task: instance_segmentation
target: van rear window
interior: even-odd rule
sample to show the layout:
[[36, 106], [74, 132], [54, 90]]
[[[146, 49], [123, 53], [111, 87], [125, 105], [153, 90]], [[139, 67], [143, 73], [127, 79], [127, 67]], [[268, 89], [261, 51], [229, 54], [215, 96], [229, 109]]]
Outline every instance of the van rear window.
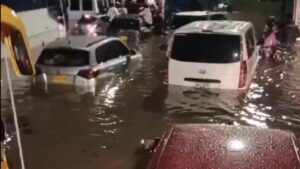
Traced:
[[192, 62], [215, 63], [230, 63], [240, 61], [241, 54], [240, 53], [240, 36], [236, 35], [209, 34], [179, 34], [175, 35], [172, 49], [171, 54], [171, 58], [179, 61]]
[[58, 49], [46, 49], [41, 53], [40, 58], [39, 58], [37, 63], [44, 65], [50, 66], [67, 67], [85, 66], [89, 65], [89, 52], [84, 50], [76, 49], [68, 49], [60, 48]]

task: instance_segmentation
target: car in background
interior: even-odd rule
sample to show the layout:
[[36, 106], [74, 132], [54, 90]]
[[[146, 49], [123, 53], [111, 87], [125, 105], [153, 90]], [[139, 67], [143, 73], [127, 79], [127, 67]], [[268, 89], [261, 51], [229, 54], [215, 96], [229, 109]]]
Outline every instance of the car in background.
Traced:
[[95, 36], [104, 35], [107, 28], [108, 23], [105, 22], [101, 19], [105, 17], [104, 16], [100, 17], [92, 16], [94, 15], [89, 15], [85, 14], [79, 19], [75, 25], [71, 30], [71, 34], [74, 35], [80, 35]]
[[123, 43], [120, 39], [103, 36], [96, 37], [78, 36], [72, 36], [60, 39], [51, 43], [45, 48], [44, 48], [37, 61], [36, 68], [37, 73], [35, 78], [36, 82], [46, 84], [71, 84], [77, 86], [95, 86], [97, 77], [98, 78], [104, 77], [110, 74], [118, 74], [139, 60], [141, 60], [141, 55]]
[[288, 132], [279, 130], [252, 127], [223, 125], [195, 124], [175, 124], [169, 128], [161, 138], [158, 138], [142, 140], [143, 147], [147, 150], [153, 152], [149, 161], [147, 169], [181, 169], [185, 168], [190, 169], [248, 169], [300, 169], [299, 146], [294, 135]]
[[186, 11], [184, 12], [179, 12], [174, 14], [173, 16], [172, 23], [172, 27], [176, 29], [178, 28], [194, 21], [207, 20], [227, 20], [226, 13], [227, 12], [220, 12], [202, 11]]
[[85, 14], [93, 15], [97, 15], [100, 13], [100, 9], [98, 8], [102, 5], [100, 5], [100, 1], [94, 0], [71, 0], [70, 2], [69, 0], [69, 5], [68, 12], [70, 20], [76, 20], [80, 19], [81, 16]]
[[196, 21], [180, 28], [176, 30], [172, 36], [167, 53], [168, 60], [168, 70], [166, 73], [166, 78], [169, 85], [188, 86], [186, 87], [204, 88], [233, 89], [246, 90], [250, 85], [258, 64], [259, 58], [258, 52], [259, 48], [256, 44], [255, 33], [252, 23], [241, 21]]
[[138, 42], [144, 32], [143, 33], [142, 29], [138, 16], [134, 15], [129, 15], [125, 16], [122, 16], [114, 18], [112, 22], [109, 25], [107, 31], [107, 35], [110, 36], [114, 36], [118, 37], [124, 41], [125, 42]]

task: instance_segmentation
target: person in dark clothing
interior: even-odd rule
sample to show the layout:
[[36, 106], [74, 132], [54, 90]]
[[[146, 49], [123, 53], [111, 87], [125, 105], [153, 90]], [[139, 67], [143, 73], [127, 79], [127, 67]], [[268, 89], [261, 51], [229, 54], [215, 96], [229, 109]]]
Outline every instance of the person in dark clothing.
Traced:
[[277, 31], [276, 37], [281, 44], [283, 43], [283, 32], [285, 27], [287, 23], [282, 19], [280, 20], [276, 23], [276, 25], [278, 32]]
[[165, 34], [166, 29], [165, 22], [163, 16], [163, 15], [160, 8], [158, 9], [157, 9], [153, 15], [153, 22], [154, 30], [153, 30], [155, 34]]
[[274, 30], [276, 27], [276, 22], [277, 22], [275, 17], [273, 16], [269, 16], [265, 26], [263, 30], [263, 39], [264, 39], [270, 35]]
[[261, 45], [264, 44], [265, 39], [269, 36], [272, 32], [277, 30], [276, 22], [277, 22], [275, 17], [273, 16], [269, 16], [266, 22], [266, 24], [263, 29], [262, 36], [259, 38], [258, 43], [259, 44]]
[[283, 30], [283, 34], [281, 35], [283, 35], [282, 40], [283, 45], [287, 47], [293, 47], [295, 45], [296, 41], [296, 40], [300, 35], [299, 27], [296, 25], [295, 24], [293, 20], [290, 20]]
[[64, 17], [65, 22], [66, 32], [69, 32], [69, 18], [68, 13], [69, 1], [67, 0], [61, 0], [62, 5], [61, 9], [62, 7], [62, 13]]

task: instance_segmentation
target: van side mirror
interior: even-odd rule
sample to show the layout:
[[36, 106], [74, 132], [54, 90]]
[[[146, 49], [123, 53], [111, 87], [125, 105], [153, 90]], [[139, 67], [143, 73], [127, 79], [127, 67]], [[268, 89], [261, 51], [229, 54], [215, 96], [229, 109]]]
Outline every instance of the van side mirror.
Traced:
[[33, 75], [35, 74], [35, 70], [33, 67], [31, 59], [31, 55], [28, 38], [23, 24], [22, 21], [15, 12], [11, 9], [4, 5], [1, 5], [1, 39], [5, 43], [6, 47], [6, 53], [12, 62], [12, 65], [14, 69], [16, 75]]
[[[35, 73], [30, 57], [30, 52], [26, 45], [25, 38], [24, 38], [22, 33], [16, 29], [8, 29], [4, 36], [4, 40], [7, 48], [7, 53], [6, 54], [11, 58], [12, 64], [16, 74], [19, 75], [34, 75]], [[1, 24], [1, 29], [3, 28]]]

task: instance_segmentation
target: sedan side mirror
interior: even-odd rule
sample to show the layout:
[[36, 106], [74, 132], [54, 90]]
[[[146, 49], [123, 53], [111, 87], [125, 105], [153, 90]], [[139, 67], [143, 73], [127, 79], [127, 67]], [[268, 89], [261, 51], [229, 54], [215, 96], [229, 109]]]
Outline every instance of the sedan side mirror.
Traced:
[[168, 47], [168, 44], [161, 44], [159, 47], [160, 50], [163, 51], [167, 51]]
[[137, 53], [136, 50], [131, 48], [129, 52], [131, 56], [132, 55], [135, 55]]

